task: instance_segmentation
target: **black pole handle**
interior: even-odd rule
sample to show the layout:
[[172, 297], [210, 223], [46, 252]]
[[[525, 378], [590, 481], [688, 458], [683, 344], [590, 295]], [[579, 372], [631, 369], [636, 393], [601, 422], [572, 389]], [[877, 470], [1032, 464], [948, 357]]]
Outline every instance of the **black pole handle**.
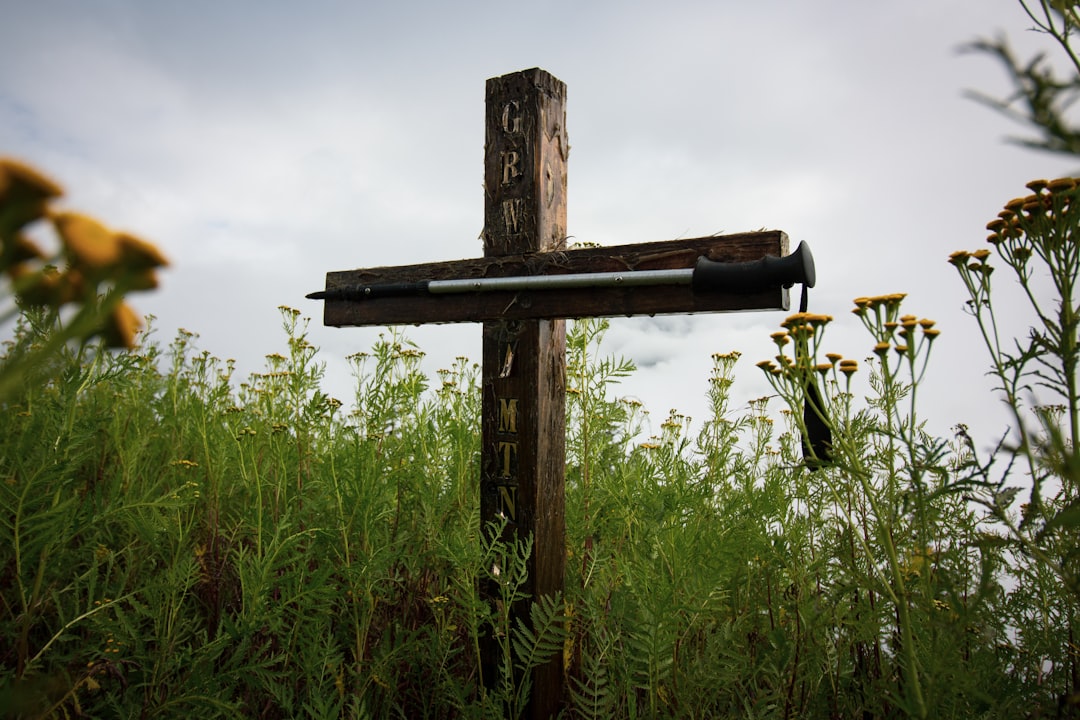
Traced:
[[694, 292], [729, 292], [743, 294], [759, 292], [766, 288], [776, 286], [788, 287], [799, 283], [812, 288], [816, 281], [814, 260], [808, 245], [803, 240], [794, 252], [784, 257], [767, 256], [759, 260], [739, 263], [716, 262], [704, 257], [699, 258], [694, 268], [692, 285]]

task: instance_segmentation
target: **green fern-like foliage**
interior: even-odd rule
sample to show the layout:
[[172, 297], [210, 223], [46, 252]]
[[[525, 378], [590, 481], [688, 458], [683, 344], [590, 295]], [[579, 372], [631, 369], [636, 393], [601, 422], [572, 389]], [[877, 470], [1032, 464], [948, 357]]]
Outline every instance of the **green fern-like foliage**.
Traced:
[[515, 666], [522, 672], [527, 672], [545, 663], [563, 651], [567, 635], [561, 592], [553, 595], [545, 595], [530, 604], [530, 621], [528, 625], [520, 616], [516, 619], [512, 640]]

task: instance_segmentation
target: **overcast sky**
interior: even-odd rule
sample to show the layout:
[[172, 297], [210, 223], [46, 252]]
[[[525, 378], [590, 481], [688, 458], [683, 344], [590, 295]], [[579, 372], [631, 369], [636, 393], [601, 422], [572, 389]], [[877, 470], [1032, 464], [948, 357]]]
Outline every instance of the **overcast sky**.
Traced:
[[[942, 331], [926, 381], [931, 430], [944, 434], [958, 421], [977, 427], [986, 446], [1007, 421], [982, 374], [987, 366], [948, 254], [984, 246], [986, 222], [1032, 178], [1073, 174], [1077, 164], [1003, 143], [1018, 128], [962, 96], [965, 89], [1006, 92], [1005, 74], [987, 57], [956, 52], [966, 42], [1005, 31], [1019, 48], [1045, 47], [1015, 0], [664, 2], [333, 2], [5, 1], [0, 29], [0, 153], [32, 162], [67, 187], [65, 204], [156, 242], [174, 262], [156, 293], [132, 296], [138, 310], [155, 314], [158, 338], [166, 344], [180, 327], [199, 333], [198, 348], [236, 361], [241, 377], [262, 368], [264, 355], [284, 350], [278, 305], [291, 305], [312, 318], [310, 337], [327, 366], [327, 391], [349, 403], [352, 391], [344, 356], [370, 347], [379, 330], [323, 328], [320, 304], [303, 299], [333, 270], [480, 256], [485, 79], [538, 66], [566, 82], [570, 144], [568, 232], [578, 241], [619, 244], [770, 228], [810, 244], [817, 261], [818, 288], [810, 296], [810, 310], [835, 315], [828, 349], [862, 361], [873, 345], [850, 311], [853, 297], [907, 291], [907, 311], [937, 320]], [[775, 354], [770, 339], [784, 312], [614, 320], [604, 349], [633, 359], [641, 369], [617, 391], [645, 402], [656, 430], [671, 407], [702, 421], [712, 352], [741, 351], [735, 406], [770, 392], [754, 363]], [[433, 372], [461, 354], [480, 360], [479, 326], [409, 328]]]

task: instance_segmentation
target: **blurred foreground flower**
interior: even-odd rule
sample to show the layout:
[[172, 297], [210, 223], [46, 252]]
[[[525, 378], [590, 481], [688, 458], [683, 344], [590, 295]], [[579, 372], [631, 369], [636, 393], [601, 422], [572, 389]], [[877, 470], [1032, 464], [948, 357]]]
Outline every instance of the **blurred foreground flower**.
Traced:
[[[77, 306], [63, 333], [70, 339], [86, 340], [99, 334], [109, 347], [134, 347], [135, 335], [142, 322], [131, 308], [122, 302], [128, 292], [153, 289], [158, 286], [156, 270], [169, 264], [156, 246], [131, 234], [113, 231], [96, 219], [81, 213], [53, 210], [48, 204], [62, 194], [61, 187], [36, 170], [18, 161], [0, 158], [0, 273], [8, 276], [12, 292], [20, 307], [42, 307], [54, 312], [67, 305]], [[26, 225], [48, 219], [55, 231], [58, 248], [52, 258], [22, 232]]]
[[[0, 157], [0, 277], [6, 278], [14, 306], [0, 313], [0, 322], [9, 321], [33, 308], [38, 312], [49, 329], [37, 345], [10, 350], [0, 369], [0, 399], [20, 385], [48, 356], [59, 351], [70, 341], [86, 342], [97, 335], [109, 347], [133, 349], [143, 320], [124, 300], [129, 292], [157, 288], [156, 270], [169, 264], [157, 247], [131, 234], [113, 231], [95, 218], [76, 212], [54, 209], [50, 204], [63, 194], [58, 184], [25, 163]], [[27, 234], [27, 227], [44, 220], [51, 226], [55, 240], [53, 250], [42, 249], [39, 233]]]
[[44, 215], [47, 201], [62, 194], [61, 188], [51, 180], [25, 164], [10, 159], [0, 158], [0, 237], [5, 238], [3, 250], [4, 260], [11, 247], [6, 239], [13, 236], [20, 228]]

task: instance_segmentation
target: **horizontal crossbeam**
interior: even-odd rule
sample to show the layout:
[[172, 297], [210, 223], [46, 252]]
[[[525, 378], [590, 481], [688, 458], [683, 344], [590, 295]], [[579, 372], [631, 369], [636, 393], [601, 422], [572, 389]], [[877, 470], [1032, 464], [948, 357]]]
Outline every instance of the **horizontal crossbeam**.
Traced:
[[[700, 258], [721, 263], [745, 263], [788, 255], [788, 238], [781, 230], [607, 247], [584, 248], [393, 267], [384, 267], [327, 273], [325, 290], [313, 296], [325, 299], [324, 324], [332, 326], [348, 326], [468, 322], [508, 319], [564, 318], [777, 309], [789, 309], [788, 291], [780, 286], [766, 286], [751, 291], [695, 293], [688, 280]], [[566, 276], [557, 291], [544, 286], [560, 283], [560, 276]], [[387, 294], [377, 292], [381, 287], [395, 290]], [[478, 289], [476, 282], [496, 285]]]

